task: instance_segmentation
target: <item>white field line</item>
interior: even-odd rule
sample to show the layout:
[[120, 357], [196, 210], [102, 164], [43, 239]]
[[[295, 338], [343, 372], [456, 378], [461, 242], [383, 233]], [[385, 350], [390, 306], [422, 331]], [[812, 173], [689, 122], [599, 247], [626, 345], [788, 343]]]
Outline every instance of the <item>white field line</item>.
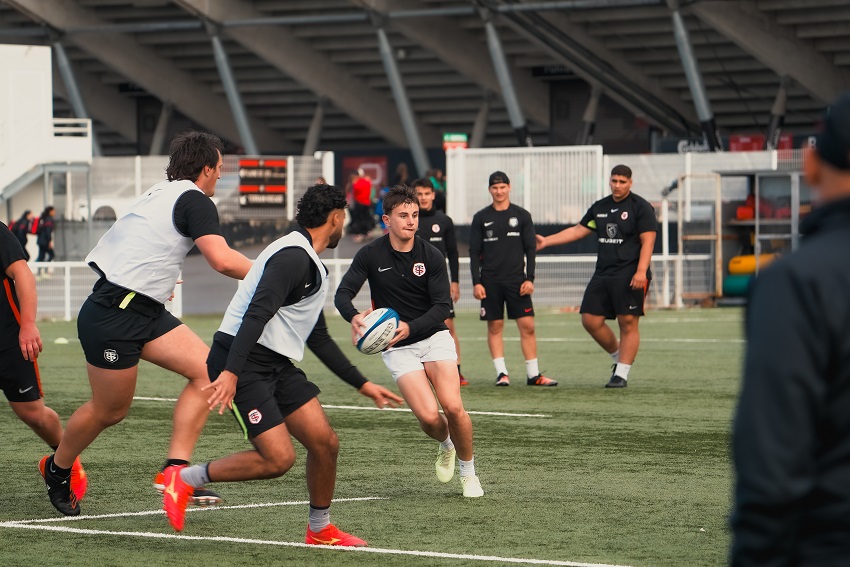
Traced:
[[[35, 524], [63, 522], [114, 518], [162, 515], [165, 511], [159, 510], [92, 515], [84, 515], [68, 517], [57, 517], [21, 520], [14, 520], [6, 523], [19, 524]], [[193, 513], [216, 510], [248, 509], [287, 506], [309, 505], [309, 501], [286, 501], [282, 502], [245, 504], [239, 505], [194, 507], [187, 508], [186, 513]], [[358, 502], [382, 500], [388, 500], [388, 497], [355, 497], [351, 498], [341, 498], [333, 499], [332, 503]]]
[[[323, 409], [360, 410], [366, 411], [397, 412], [411, 412], [410, 408], [383, 408], [364, 406], [334, 405], [323, 405]], [[484, 415], [491, 416], [514, 417], [550, 418], [551, 415], [544, 414], [499, 412], [481, 411], [468, 410], [467, 413], [471, 415]], [[133, 400], [148, 401], [177, 402], [177, 398], [146, 397], [138, 396], [134, 396]]]
[[[641, 342], [668, 343], [719, 343], [742, 344], [746, 342], [745, 339], [707, 339], [685, 338], [649, 338], [641, 337]], [[584, 338], [575, 338], [557, 337], [547, 338], [537, 336], [537, 342], [581, 342], [594, 343], [590, 337]], [[462, 341], [486, 341], [488, 337], [464, 337]], [[503, 341], [519, 342], [520, 337], [504, 337]]]
[[[425, 557], [519, 564], [564, 566], [569, 567], [628, 567], [621, 565], [591, 563], [556, 560], [534, 559], [468, 554], [464, 554], [368, 547], [352, 547], [320, 546], [297, 542], [252, 539], [221, 536], [192, 536], [180, 534], [166, 533], [122, 531], [87, 529], [60, 526], [26, 523], [11, 521], [0, 523], [1, 528], [40, 530], [85, 535], [107, 535], [169, 540], [206, 541], [302, 548], [315, 550]], [[84, 520], [94, 517], [79, 517]]]

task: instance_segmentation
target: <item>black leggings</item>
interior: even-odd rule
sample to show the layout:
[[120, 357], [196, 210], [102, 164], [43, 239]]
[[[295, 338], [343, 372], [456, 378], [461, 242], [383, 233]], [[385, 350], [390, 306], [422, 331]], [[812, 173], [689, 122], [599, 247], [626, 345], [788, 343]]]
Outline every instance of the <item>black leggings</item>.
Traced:
[[36, 261], [39, 262], [45, 261], [49, 262], [54, 260], [55, 254], [52, 248], [45, 246], [38, 246], [39, 252]]

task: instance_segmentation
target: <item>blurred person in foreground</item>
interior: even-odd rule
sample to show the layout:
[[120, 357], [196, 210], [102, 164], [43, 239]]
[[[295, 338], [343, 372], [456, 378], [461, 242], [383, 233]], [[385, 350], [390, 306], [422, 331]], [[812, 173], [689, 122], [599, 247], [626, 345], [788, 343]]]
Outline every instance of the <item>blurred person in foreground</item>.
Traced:
[[805, 157], [806, 178], [816, 195], [816, 208], [801, 225], [804, 238], [798, 250], [775, 262], [761, 272], [750, 291], [746, 320], [747, 343], [742, 388], [733, 431], [733, 456], [736, 475], [732, 529], [731, 565], [737, 566], [836, 566], [850, 564], [850, 333], [850, 103], [850, 95], [845, 94], [827, 110], [816, 149], [810, 148]]

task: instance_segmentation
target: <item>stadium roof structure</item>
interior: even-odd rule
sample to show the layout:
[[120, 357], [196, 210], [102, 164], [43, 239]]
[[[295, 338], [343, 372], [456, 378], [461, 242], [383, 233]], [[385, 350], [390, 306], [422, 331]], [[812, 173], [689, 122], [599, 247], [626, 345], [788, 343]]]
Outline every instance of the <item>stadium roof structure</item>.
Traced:
[[[850, 1], [841, 0], [213, 0], [2, 0], [0, 7], [0, 43], [49, 44], [64, 50], [77, 83], [69, 89], [58, 64], [54, 82], [56, 116], [71, 116], [76, 91], [93, 121], [104, 155], [136, 154], [139, 149], [136, 96], [149, 96], [238, 144], [248, 128], [261, 152], [297, 152], [317, 145], [325, 150], [408, 147], [409, 125], [400, 120], [392, 77], [382, 61], [382, 42], [393, 56], [409, 101], [411, 121], [426, 147], [439, 146], [442, 132], [469, 132], [486, 125], [483, 146], [517, 145], [516, 128], [504, 100], [513, 95], [535, 142], [546, 144], [550, 119], [549, 80], [576, 80], [597, 87], [601, 94], [674, 136], [698, 134], [702, 117], [696, 108], [674, 32], [674, 9], [684, 22], [708, 102], [722, 134], [764, 132], [781, 84], [788, 99], [784, 131], [803, 133], [814, 129], [825, 105], [850, 84]], [[493, 24], [515, 92], [505, 93], [493, 62], [487, 21]], [[228, 58], [232, 79], [223, 79], [215, 56]], [[228, 104], [228, 90], [242, 101], [243, 117]]]

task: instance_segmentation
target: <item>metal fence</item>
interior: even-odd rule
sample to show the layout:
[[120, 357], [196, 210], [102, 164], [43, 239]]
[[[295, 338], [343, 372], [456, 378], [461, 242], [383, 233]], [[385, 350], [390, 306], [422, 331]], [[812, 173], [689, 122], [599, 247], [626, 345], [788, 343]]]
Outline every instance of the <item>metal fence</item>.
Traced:
[[[96, 274], [83, 262], [30, 263], [32, 271], [37, 274], [38, 316], [42, 319], [74, 319], [96, 280]], [[537, 309], [549, 310], [576, 311], [580, 305], [586, 285], [593, 273], [596, 260], [596, 255], [575, 255], [571, 256], [542, 256], [537, 259], [536, 268], [534, 300]], [[648, 307], [652, 309], [672, 305], [677, 275], [681, 274], [683, 291], [690, 293], [707, 292], [706, 284], [711, 281], [709, 255], [664, 256], [656, 255], [651, 262], [655, 278], [648, 297]], [[459, 311], [477, 311], [480, 303], [472, 297], [472, 286], [468, 258], [460, 258], [461, 298], [455, 308]], [[327, 259], [325, 263], [329, 271], [329, 289], [336, 290], [352, 259]], [[166, 304], [167, 308], [179, 318], [183, 313], [183, 293], [192, 293], [177, 284], [174, 299]], [[354, 301], [359, 310], [366, 310], [370, 305], [370, 290], [367, 282]], [[334, 311], [333, 293], [329, 293], [325, 307], [329, 312]], [[221, 313], [223, 313], [231, 297], [219, 297]]]

